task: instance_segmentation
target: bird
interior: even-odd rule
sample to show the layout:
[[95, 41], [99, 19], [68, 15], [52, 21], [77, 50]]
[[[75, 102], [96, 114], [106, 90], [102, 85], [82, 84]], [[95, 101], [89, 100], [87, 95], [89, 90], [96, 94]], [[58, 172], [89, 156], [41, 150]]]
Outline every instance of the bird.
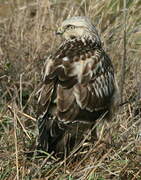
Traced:
[[[39, 109], [38, 122], [38, 128], [39, 132], [37, 149], [50, 153], [53, 153], [59, 156], [64, 156], [69, 154], [84, 138], [87, 132], [92, 129], [98, 119], [106, 113], [110, 114], [117, 105], [118, 87], [112, 63], [110, 58], [104, 50], [100, 37], [96, 28], [88, 17], [82, 16], [76, 16], [65, 19], [58, 28], [56, 34], [62, 36], [62, 41], [58, 48], [46, 59], [43, 71], [43, 78], [41, 87], [39, 91], [38, 105]], [[96, 137], [96, 129], [92, 135]]]

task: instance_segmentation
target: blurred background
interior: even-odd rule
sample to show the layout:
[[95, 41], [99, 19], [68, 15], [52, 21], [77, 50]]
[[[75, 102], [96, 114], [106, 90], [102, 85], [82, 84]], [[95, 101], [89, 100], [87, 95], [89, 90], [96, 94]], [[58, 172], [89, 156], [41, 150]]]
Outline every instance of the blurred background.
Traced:
[[[131, 180], [141, 179], [141, 81], [141, 0], [49, 0], [0, 0], [0, 179], [67, 179], [71, 180], [76, 179], [102, 180], [109, 179], [133, 179]], [[54, 51], [62, 40], [55, 36], [55, 31], [61, 22], [68, 17], [78, 15], [91, 17], [90, 18], [96, 26], [103, 42], [103, 47], [111, 58], [115, 71], [120, 89], [122, 89], [122, 101], [127, 103], [121, 106], [119, 110], [111, 122], [111, 128], [113, 129], [112, 140], [112, 145], [107, 145], [99, 142], [93, 146], [88, 146], [87, 149], [81, 148], [70, 161], [59, 163], [48, 164], [47, 161], [40, 159], [27, 159], [25, 153], [30, 149], [34, 149], [37, 133], [38, 135], [36, 119], [37, 103], [37, 98], [36, 94], [40, 86], [41, 78], [41, 73], [45, 60], [52, 51]]]

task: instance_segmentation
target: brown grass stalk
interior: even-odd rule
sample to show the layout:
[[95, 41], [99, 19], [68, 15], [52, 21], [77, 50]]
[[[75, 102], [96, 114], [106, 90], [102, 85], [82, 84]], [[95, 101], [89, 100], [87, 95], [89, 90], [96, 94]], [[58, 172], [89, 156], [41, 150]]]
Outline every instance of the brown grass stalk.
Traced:
[[14, 112], [14, 136], [15, 150], [16, 164], [16, 173], [17, 171], [16, 175], [16, 179], [19, 180], [19, 163], [18, 158], [19, 160], [18, 153], [18, 146], [17, 133], [17, 122], [16, 113], [14, 110], [13, 114]]
[[120, 103], [124, 102], [123, 101], [123, 94], [125, 79], [126, 68], [127, 52], [127, 39], [126, 34], [127, 18], [127, 11], [126, 0], [124, 0], [123, 13], [123, 18], [124, 16], [123, 21], [124, 26], [122, 27], [124, 27], [123, 34], [123, 57], [121, 67], [121, 72], [120, 87]]

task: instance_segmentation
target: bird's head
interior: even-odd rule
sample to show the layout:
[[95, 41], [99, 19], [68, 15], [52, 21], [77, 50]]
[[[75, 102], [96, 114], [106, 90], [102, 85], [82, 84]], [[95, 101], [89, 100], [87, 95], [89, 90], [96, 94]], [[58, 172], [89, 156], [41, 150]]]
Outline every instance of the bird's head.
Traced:
[[75, 16], [77, 17], [72, 17], [63, 21], [61, 25], [58, 29], [56, 33], [56, 34], [64, 36], [62, 37], [66, 39], [83, 38], [89, 38], [94, 40], [98, 43], [100, 43], [100, 39], [97, 31], [95, 27], [87, 17], [79, 16]]

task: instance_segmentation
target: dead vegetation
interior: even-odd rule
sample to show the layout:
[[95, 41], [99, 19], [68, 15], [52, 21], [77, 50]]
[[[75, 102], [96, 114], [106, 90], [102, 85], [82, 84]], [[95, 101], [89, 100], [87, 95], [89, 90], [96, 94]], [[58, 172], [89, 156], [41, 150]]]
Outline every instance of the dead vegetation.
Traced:
[[[122, 180], [126, 179], [133, 180], [137, 180], [141, 179], [141, 82], [141, 19], [141, 0], [126, 0], [126, 9], [124, 9], [123, 0], [106, 0], [102, 1], [90, 0], [78, 0], [70, 1], [56, 0], [50, 1], [46, 0], [38, 1], [33, 1], [29, 4], [27, 0], [21, 5], [19, 0], [15, 1], [10, 1], [8, 8], [2, 10], [7, 11], [14, 7], [5, 19], [1, 15], [0, 24], [0, 179], [28, 179], [66, 179], [71, 180], [78, 179], [99, 180], [112, 179], [116, 180], [118, 179]], [[37, 100], [36, 93], [40, 83], [41, 77], [41, 72], [45, 59], [56, 46], [60, 40], [55, 37], [54, 32], [57, 27], [62, 20], [69, 16], [85, 15], [90, 17], [96, 25], [103, 41], [104, 47], [112, 59], [119, 84], [121, 84], [121, 72], [125, 77], [125, 82], [123, 85], [123, 101], [130, 101], [122, 106], [111, 122], [111, 128], [113, 129], [111, 145], [103, 142], [106, 131], [102, 132], [101, 140], [92, 145], [82, 142], [79, 150], [76, 149], [66, 160], [59, 161], [49, 154], [45, 159], [41, 158], [36, 158], [28, 159], [26, 153], [30, 149], [34, 149], [36, 136], [37, 136], [36, 118]], [[126, 10], [126, 55], [124, 52], [125, 20], [124, 16]], [[124, 55], [126, 59], [124, 69], [122, 72], [123, 62]], [[1, 7], [4, 2], [1, 0]]]

